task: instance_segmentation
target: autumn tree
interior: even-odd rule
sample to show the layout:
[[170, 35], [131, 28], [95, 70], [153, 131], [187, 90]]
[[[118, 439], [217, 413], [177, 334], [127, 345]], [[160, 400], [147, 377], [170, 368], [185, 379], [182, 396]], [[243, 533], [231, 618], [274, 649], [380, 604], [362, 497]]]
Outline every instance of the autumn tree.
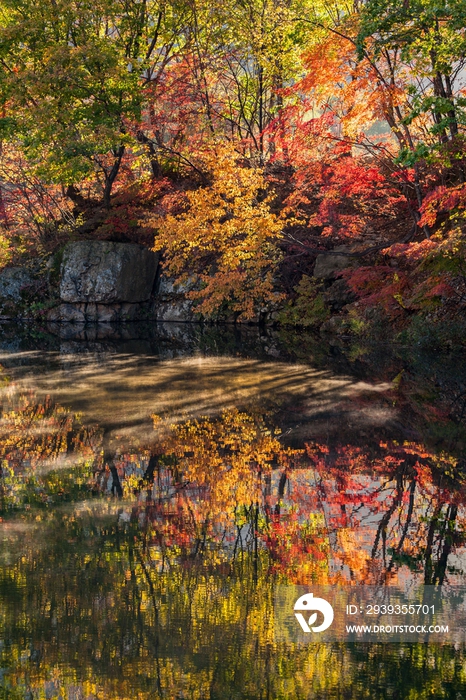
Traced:
[[124, 3], [99, 0], [95, 2], [75, 5], [64, 2], [35, 3], [27, 0], [18, 3], [5, 1], [1, 6], [0, 35], [0, 90], [3, 112], [1, 123], [3, 136], [16, 141], [23, 151], [37, 176], [49, 183], [58, 183], [66, 188], [70, 197], [76, 197], [76, 186], [95, 174], [101, 185], [103, 203], [109, 207], [112, 189], [126, 150], [137, 145], [129, 124], [140, 119], [144, 98], [143, 85], [155, 79], [170, 58], [177, 36], [177, 27], [183, 16], [182, 3], [167, 6], [165, 2]]
[[301, 55], [312, 29], [298, 18], [309, 10], [307, 0], [251, 0], [247, 2], [234, 2], [226, 6], [220, 2], [207, 3], [202, 0], [189, 0], [189, 18], [182, 30], [184, 46], [157, 81], [148, 85], [145, 117], [141, 132], [142, 138], [156, 158], [186, 165], [203, 144], [210, 138], [240, 144], [244, 152], [265, 163], [275, 151], [275, 132], [281, 128], [280, 114], [287, 101], [284, 89], [302, 69]]
[[[375, 66], [382, 58], [391, 72], [391, 84], [394, 98], [398, 90], [398, 99], [393, 100], [393, 107], [400, 122], [399, 128], [404, 127], [405, 142], [402, 156], [414, 150], [413, 156], [426, 156], [426, 147], [433, 147], [458, 137], [464, 126], [466, 101], [463, 94], [460, 75], [465, 63], [466, 38], [464, 34], [466, 11], [461, 2], [434, 2], [430, 0], [420, 0], [400, 5], [390, 0], [369, 0], [361, 9], [361, 21], [357, 39], [359, 59], [371, 60]], [[427, 118], [426, 128], [422, 138], [419, 133], [417, 143], [411, 142], [409, 126], [416, 120]], [[407, 76], [406, 85], [400, 82], [402, 71]]]
[[250, 319], [257, 315], [261, 306], [267, 302], [278, 300], [281, 296], [274, 290], [274, 269], [280, 258], [279, 242], [283, 223], [282, 219], [271, 210], [272, 195], [267, 193], [267, 185], [261, 169], [242, 161], [232, 149], [218, 145], [212, 152], [204, 155], [200, 164], [206, 174], [203, 186], [186, 193], [183, 213], [158, 218], [154, 222], [158, 229], [154, 250], [164, 250], [166, 270], [181, 282], [189, 282], [192, 288], [188, 297], [198, 302], [197, 311], [208, 315], [223, 309], [232, 314]]

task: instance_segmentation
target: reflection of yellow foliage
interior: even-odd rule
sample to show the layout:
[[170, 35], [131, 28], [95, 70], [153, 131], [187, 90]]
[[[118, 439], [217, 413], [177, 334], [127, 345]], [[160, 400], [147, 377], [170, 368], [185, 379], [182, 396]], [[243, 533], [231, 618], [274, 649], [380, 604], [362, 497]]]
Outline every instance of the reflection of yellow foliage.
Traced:
[[349, 528], [342, 528], [336, 531], [337, 545], [335, 553], [344, 565], [348, 567], [351, 572], [351, 579], [361, 584], [365, 582], [370, 561], [370, 552], [363, 548], [363, 538], [362, 533]]
[[[273, 436], [262, 419], [234, 409], [223, 412], [218, 421], [205, 418], [172, 425], [161, 439], [160, 450], [165, 456], [175, 458], [177, 471], [185, 482], [195, 485], [205, 497], [190, 504], [191, 512], [197, 509], [198, 518], [203, 521], [209, 519], [212, 524], [225, 524], [233, 522], [236, 509], [263, 502], [264, 475], [271, 473], [272, 464], [284, 466], [296, 452], [282, 447], [278, 438]], [[155, 417], [155, 425], [160, 426], [159, 418]]]
[[98, 427], [85, 427], [80, 424], [80, 416], [53, 402], [49, 396], [39, 399], [33, 391], [16, 393], [14, 385], [9, 386], [9, 381], [5, 377], [4, 409], [0, 422], [0, 461], [2, 468], [2, 480], [0, 492], [2, 508], [17, 507], [24, 503], [48, 503], [88, 483], [94, 459], [94, 449], [102, 441]]

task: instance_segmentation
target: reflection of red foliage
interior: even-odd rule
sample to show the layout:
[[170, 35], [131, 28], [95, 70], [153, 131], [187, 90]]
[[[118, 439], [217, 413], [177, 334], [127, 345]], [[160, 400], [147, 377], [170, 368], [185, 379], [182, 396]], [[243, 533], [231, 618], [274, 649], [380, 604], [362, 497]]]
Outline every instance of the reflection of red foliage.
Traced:
[[262, 534], [261, 538], [269, 551], [272, 560], [271, 571], [277, 573], [286, 573], [288, 579], [297, 582], [304, 582], [309, 576], [324, 575], [327, 568], [329, 551], [328, 540], [328, 534], [325, 528], [313, 526], [308, 519], [303, 521], [300, 513], [296, 510], [291, 510], [282, 516], [276, 515], [271, 518], [266, 531]]
[[[244, 546], [251, 547], [250, 551], [268, 550], [271, 572], [295, 583], [349, 581], [378, 583], [394, 578], [406, 565], [425, 576], [429, 583], [443, 580], [449, 550], [464, 543], [460, 529], [464, 524], [465, 484], [460, 481], [456, 459], [446, 454], [438, 454], [415, 442], [384, 441], [370, 448], [353, 445], [333, 445], [310, 442], [305, 445], [305, 463], [295, 460], [265, 475], [250, 504], [228, 509], [215, 499], [212, 486], [194, 480], [180, 482], [177, 472], [165, 467], [158, 470], [156, 479], [135, 511], [134, 522], [144, 513], [145, 541], [159, 551], [162, 563], [174, 558], [187, 563], [199, 557], [206, 557], [213, 567], [230, 560], [231, 553]], [[215, 479], [223, 480], [226, 474], [220, 471]]]

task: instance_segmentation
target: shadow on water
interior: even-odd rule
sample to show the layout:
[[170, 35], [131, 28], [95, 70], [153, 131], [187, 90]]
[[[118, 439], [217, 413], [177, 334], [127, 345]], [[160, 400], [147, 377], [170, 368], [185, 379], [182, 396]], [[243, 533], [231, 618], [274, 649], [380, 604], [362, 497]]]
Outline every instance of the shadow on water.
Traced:
[[0, 698], [58, 698], [78, 700], [153, 698], [290, 698], [466, 698], [465, 649], [446, 644], [294, 644], [275, 641], [273, 599], [276, 583], [346, 585], [421, 583], [453, 588], [464, 582], [466, 564], [464, 430], [466, 367], [458, 356], [417, 355], [402, 348], [331, 346], [312, 335], [182, 325], [146, 328], [134, 325], [112, 336], [96, 329], [62, 328], [60, 337], [43, 329], [5, 329], [0, 341], [1, 435], [0, 526]]

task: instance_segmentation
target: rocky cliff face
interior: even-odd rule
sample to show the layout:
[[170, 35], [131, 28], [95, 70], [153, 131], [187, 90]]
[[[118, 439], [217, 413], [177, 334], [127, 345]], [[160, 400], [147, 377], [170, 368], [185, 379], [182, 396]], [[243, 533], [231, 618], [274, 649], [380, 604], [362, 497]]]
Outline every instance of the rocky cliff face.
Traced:
[[[101, 327], [113, 328], [132, 321], [189, 323], [203, 320], [190, 296], [190, 292], [199, 288], [199, 281], [195, 273], [183, 285], [160, 271], [158, 255], [139, 244], [107, 241], [86, 240], [70, 242], [46, 261], [42, 260], [30, 271], [19, 267], [0, 269], [0, 320], [48, 321], [63, 334], [66, 326], [71, 325], [74, 335], [81, 328]], [[361, 264], [349, 254], [353, 248], [341, 247], [317, 257], [314, 274], [322, 288], [322, 301], [331, 314], [338, 314], [338, 322], [356, 301], [345, 281], [338, 276], [341, 270]], [[259, 310], [253, 323], [273, 324], [280, 321], [281, 306], [280, 302], [269, 304]], [[211, 323], [238, 323], [237, 314], [226, 309], [207, 320]], [[336, 323], [331, 317], [322, 328], [332, 329]]]
[[17, 317], [26, 306], [34, 300], [37, 300], [37, 283], [28, 271], [19, 267], [12, 267], [1, 270], [0, 275], [0, 318], [5, 319]]
[[67, 244], [64, 251], [61, 269], [60, 297], [63, 302], [72, 303], [92, 303], [96, 304], [141, 303], [149, 300], [153, 289], [158, 263], [158, 255], [142, 246], [129, 243], [120, 243], [105, 241], [81, 241]]
[[53, 322], [82, 324], [95, 323], [118, 323], [123, 321], [146, 320], [156, 318], [152, 297], [158, 265], [158, 255], [140, 245], [105, 241], [80, 241], [67, 244], [64, 250], [60, 272], [59, 292], [62, 303], [49, 311], [48, 320]]

